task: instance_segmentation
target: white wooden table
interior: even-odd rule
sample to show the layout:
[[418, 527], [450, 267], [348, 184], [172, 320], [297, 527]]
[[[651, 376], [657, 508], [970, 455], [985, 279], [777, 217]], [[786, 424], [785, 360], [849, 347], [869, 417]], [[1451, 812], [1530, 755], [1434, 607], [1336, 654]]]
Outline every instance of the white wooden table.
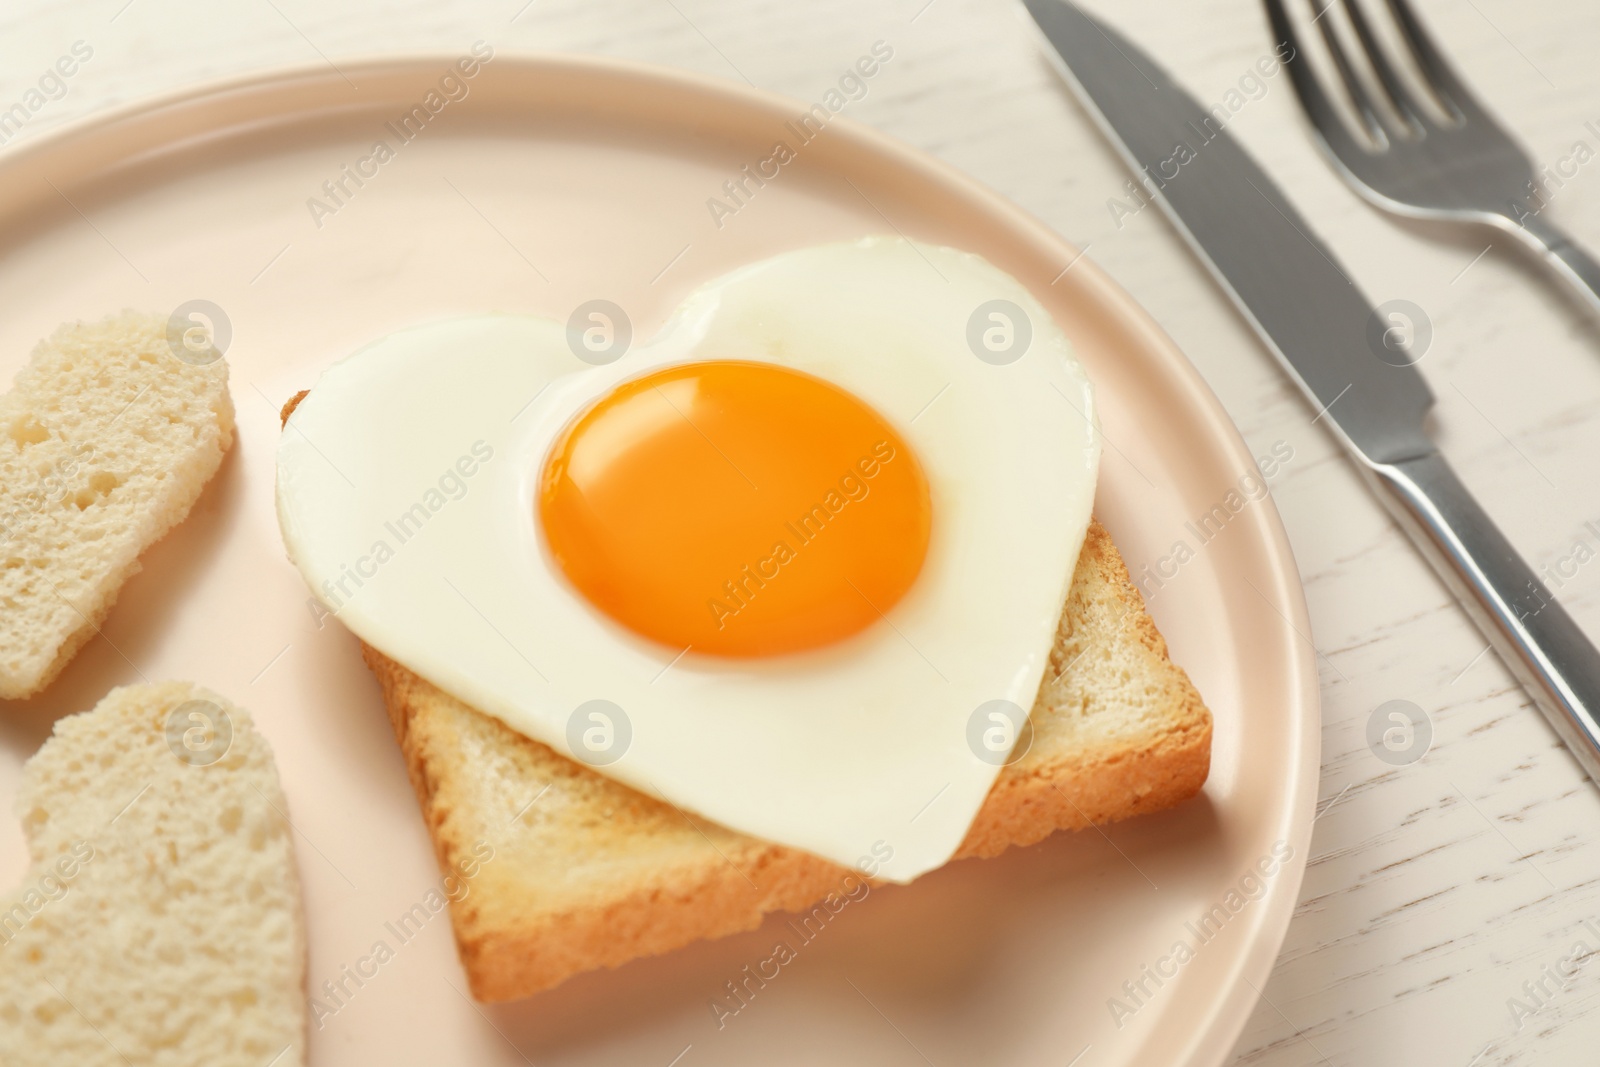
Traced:
[[[1482, 640], [1344, 463], [1331, 439], [1156, 211], [1116, 212], [1126, 174], [1052, 75], [1013, 6], [999, 0], [810, 1], [584, 0], [388, 0], [359, 11], [314, 0], [12, 0], [0, 9], [0, 111], [18, 101], [79, 40], [93, 52], [60, 96], [34, 109], [19, 138], [106, 105], [227, 73], [394, 49], [459, 48], [481, 37], [498, 47], [588, 51], [679, 66], [813, 100], [878, 39], [895, 54], [848, 113], [949, 161], [1014, 199], [1080, 245], [1153, 313], [1209, 380], [1259, 456], [1283, 442], [1294, 456], [1272, 483], [1304, 576], [1322, 672], [1324, 708], [1322, 802], [1301, 902], [1278, 964], [1236, 1052], [1240, 1065], [1586, 1063], [1600, 1032], [1600, 875], [1600, 800]], [[1426, 311], [1434, 338], [1421, 366], [1438, 396], [1437, 437], [1464, 477], [1590, 633], [1600, 634], [1600, 322], [1552, 287], [1503, 240], [1448, 238], [1378, 216], [1338, 182], [1310, 144], [1284, 75], [1240, 84], [1272, 44], [1256, 0], [1129, 0], [1098, 5], [1209, 103], [1245, 91], [1230, 126], [1260, 156], [1373, 300], [1408, 299]], [[1553, 188], [1552, 216], [1600, 248], [1600, 10], [1577, 0], [1418, 0], [1426, 17], [1470, 81], [1540, 161], [1568, 174]], [[1379, 704], [1398, 699], [1416, 703], [1431, 721], [1432, 747], [1420, 761], [1396, 767], [1368, 750], [1367, 721]]]

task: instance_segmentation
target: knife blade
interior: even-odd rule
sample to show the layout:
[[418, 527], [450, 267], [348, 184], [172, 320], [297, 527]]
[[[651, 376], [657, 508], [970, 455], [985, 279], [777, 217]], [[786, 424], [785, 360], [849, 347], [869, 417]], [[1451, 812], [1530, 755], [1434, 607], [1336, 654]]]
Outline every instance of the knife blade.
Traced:
[[1029, 11], [1059, 58], [1062, 70], [1127, 161], [1238, 306], [1334, 426], [1367, 458], [1381, 462], [1435, 451], [1421, 429], [1433, 396], [1415, 366], [1384, 362], [1367, 341], [1376, 312], [1299, 213], [1225, 129], [1225, 122], [1195, 101], [1169, 75], [1113, 29], [1060, 0], [1024, 0]]
[[1131, 41], [1066, 0], [1023, 0], [1066, 81], [1151, 195], [1269, 348], [1332, 428], [1386, 506], [1488, 638], [1589, 776], [1600, 784], [1600, 654], [1472, 496], [1424, 432], [1423, 420], [1433, 397], [1418, 369], [1386, 348], [1376, 312], [1332, 254], [1274, 183], [1225, 128], [1227, 118], [1204, 108]]

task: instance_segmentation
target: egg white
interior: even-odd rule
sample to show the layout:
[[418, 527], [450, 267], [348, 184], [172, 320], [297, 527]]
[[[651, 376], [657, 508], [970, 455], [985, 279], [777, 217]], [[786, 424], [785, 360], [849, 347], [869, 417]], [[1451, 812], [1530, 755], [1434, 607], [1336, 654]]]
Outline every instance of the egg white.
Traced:
[[[879, 876], [903, 882], [944, 863], [959, 845], [999, 770], [968, 747], [968, 720], [980, 705], [1000, 699], [1031, 709], [1046, 665], [1066, 590], [1089, 521], [1099, 455], [1091, 388], [1060, 329], [1021, 284], [975, 255], [884, 236], [784, 253], [699, 288], [656, 337], [609, 366], [588, 366], [572, 354], [563, 323], [533, 316], [487, 315], [430, 323], [387, 336], [329, 367], [291, 417], [278, 447], [278, 509], [285, 545], [313, 593], [363, 640], [457, 698], [570, 755], [568, 724], [578, 706], [601, 699], [623, 708], [632, 736], [622, 757], [597, 769], [642, 791], [741, 831], [850, 865], [874, 855]], [[580, 409], [621, 381], [669, 364], [708, 359], [762, 360], [812, 373], [854, 393], [890, 421], [924, 464], [934, 505], [931, 549], [915, 586], [880, 624], [825, 650], [763, 660], [733, 660], [687, 654], [643, 640], [603, 616], [567, 584], [548, 555], [536, 522], [537, 478], [555, 436]], [[999, 298], [1023, 308], [1033, 333], [1025, 355], [1004, 366], [979, 360], [968, 342], [969, 320], [977, 307]]]

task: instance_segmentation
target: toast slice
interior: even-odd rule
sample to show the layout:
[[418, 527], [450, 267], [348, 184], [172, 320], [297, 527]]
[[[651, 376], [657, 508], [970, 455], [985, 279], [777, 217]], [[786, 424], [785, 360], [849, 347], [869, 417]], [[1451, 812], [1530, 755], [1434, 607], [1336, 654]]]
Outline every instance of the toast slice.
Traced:
[[[378, 680], [443, 871], [476, 870], [467, 893], [452, 899], [450, 916], [474, 997], [492, 1002], [519, 998], [554, 986], [575, 974], [754, 928], [769, 911], [803, 911], [859, 885], [859, 874], [815, 856], [728, 830], [615, 782], [444, 693], [369, 646], [363, 656]], [[1209, 769], [1212, 717], [1184, 672], [1174, 664], [1107, 532], [1093, 521], [1076, 567], [1044, 682], [1030, 715], [1035, 739], [1024, 757], [1002, 770], [957, 857], [989, 856], [1040, 840], [1057, 829], [1076, 829], [1167, 808], [1200, 791]]]
[[[755, 928], [770, 911], [802, 911], [851, 891], [860, 874], [804, 852], [740, 834], [620, 784], [464, 704], [363, 642], [363, 658], [378, 680], [440, 866], [448, 879], [470, 878], [464, 892], [450, 894], [451, 924], [474, 997], [500, 1003], [546, 990], [577, 974]], [[1002, 769], [955, 858], [988, 857], [1039, 841], [1056, 830], [1079, 829], [1168, 808], [1200, 792], [1209, 773], [1212, 717], [1197, 691], [1169, 652], [1106, 529], [1092, 519], [1069, 588], [1044, 681], [1029, 716], [1034, 738], [1026, 755]], [[285, 423], [308, 390], [288, 399], [279, 414]]]
[[165, 317], [125, 312], [97, 322], [64, 325], [38, 346], [6, 395], [0, 397], [0, 699], [19, 699], [41, 691], [99, 628], [124, 582], [139, 571], [139, 555], [185, 517], [233, 442], [234, 416], [227, 389], [227, 366], [210, 348], [198, 363], [175, 356]]
[[0, 1062], [13, 1067], [125, 1067], [129, 1064], [288, 1067], [304, 1064], [307, 1004], [304, 992], [306, 945], [299, 884], [286, 806], [271, 752], [246, 711], [204, 689], [181, 681], [114, 689], [93, 710], [59, 720], [52, 736], [26, 764], [16, 806], [28, 836], [32, 867], [19, 887], [0, 894]]

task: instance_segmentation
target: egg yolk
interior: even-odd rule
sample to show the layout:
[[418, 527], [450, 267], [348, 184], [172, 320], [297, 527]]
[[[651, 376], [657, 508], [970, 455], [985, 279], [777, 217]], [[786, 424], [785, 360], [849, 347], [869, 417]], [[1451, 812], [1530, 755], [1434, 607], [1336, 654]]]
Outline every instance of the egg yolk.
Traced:
[[842, 640], [877, 622], [904, 596], [922, 569], [930, 538], [931, 504], [927, 480], [917, 457], [890, 425], [860, 399], [814, 376], [769, 364], [741, 361], [711, 361], [673, 366], [624, 382], [580, 412], [557, 438], [542, 470], [537, 510], [549, 550], [566, 578], [597, 608], [625, 627], [674, 649], [732, 657], [769, 656], [812, 649]]

